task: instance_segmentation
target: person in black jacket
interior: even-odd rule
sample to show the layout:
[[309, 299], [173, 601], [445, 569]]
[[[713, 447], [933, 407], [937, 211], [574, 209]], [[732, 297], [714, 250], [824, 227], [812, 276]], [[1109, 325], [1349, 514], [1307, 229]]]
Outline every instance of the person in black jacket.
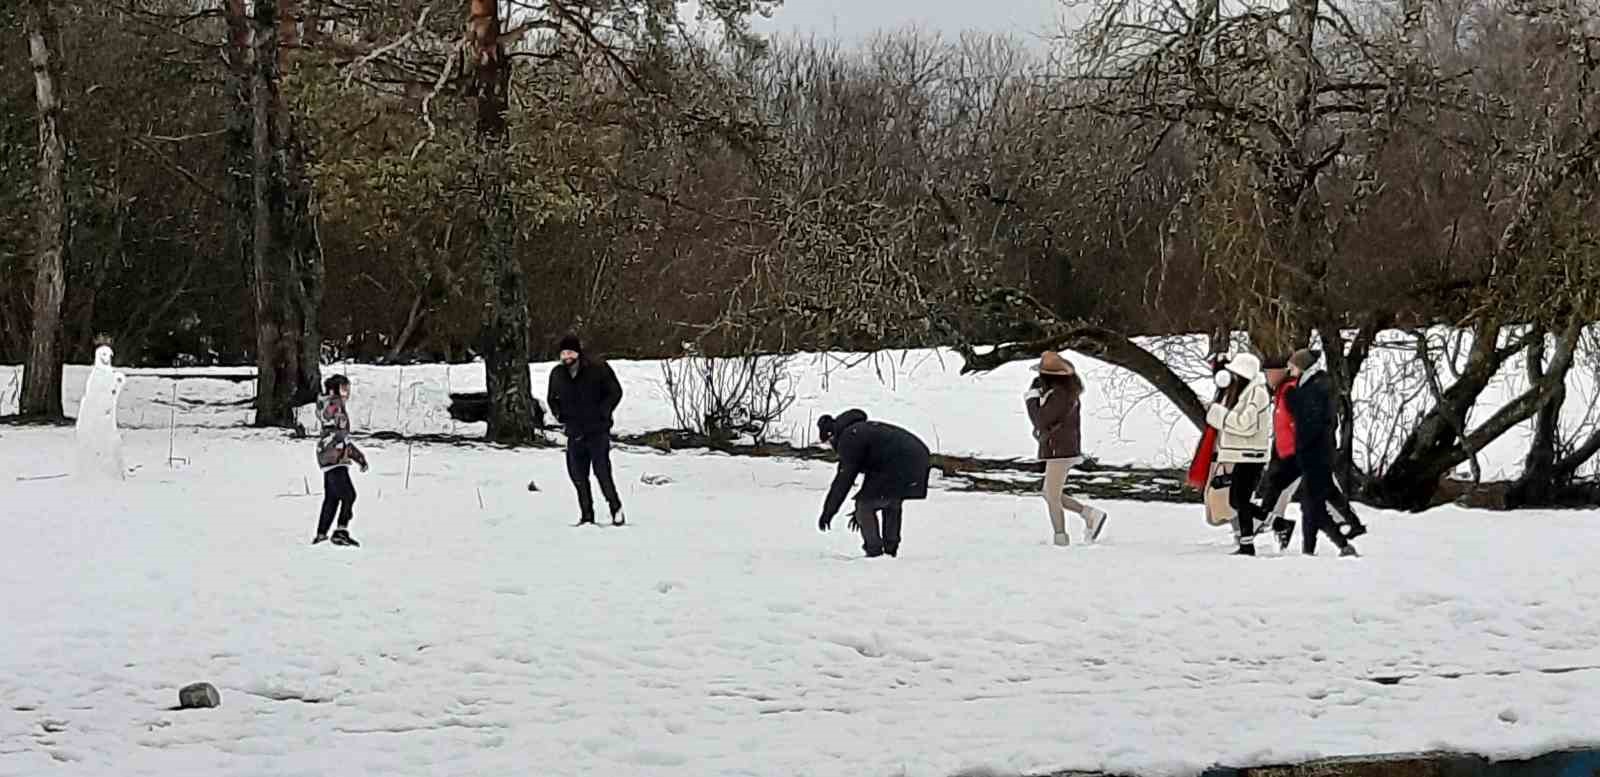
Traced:
[[1318, 531], [1327, 535], [1343, 556], [1358, 556], [1356, 550], [1340, 532], [1328, 512], [1328, 501], [1333, 485], [1332, 469], [1336, 420], [1332, 396], [1330, 376], [1317, 366], [1322, 354], [1309, 350], [1299, 350], [1289, 360], [1289, 372], [1297, 381], [1296, 388], [1286, 396], [1294, 427], [1295, 457], [1301, 469], [1302, 547], [1304, 555], [1315, 555]]
[[574, 334], [560, 340], [561, 363], [555, 366], [550, 376], [547, 403], [555, 419], [563, 425], [567, 438], [566, 458], [569, 475], [577, 492], [581, 513], [578, 525], [595, 524], [594, 502], [589, 480], [591, 469], [609, 506], [613, 526], [622, 526], [625, 522], [623, 507], [614, 482], [610, 458], [611, 432], [614, 413], [623, 396], [623, 390], [613, 370], [601, 360], [592, 360], [584, 354], [581, 342]]
[[[838, 470], [824, 504], [818, 530], [829, 531], [834, 517], [842, 506], [858, 475], [866, 475], [862, 486], [855, 495], [856, 508], [849, 526], [861, 532], [866, 557], [896, 556], [900, 545], [904, 501], [926, 499], [929, 481], [930, 451], [923, 442], [907, 430], [885, 423], [870, 421], [864, 411], [852, 409], [835, 418], [825, 415], [817, 421], [821, 440], [833, 446], [839, 457]], [[878, 515], [882, 512], [882, 532], [880, 536]]]

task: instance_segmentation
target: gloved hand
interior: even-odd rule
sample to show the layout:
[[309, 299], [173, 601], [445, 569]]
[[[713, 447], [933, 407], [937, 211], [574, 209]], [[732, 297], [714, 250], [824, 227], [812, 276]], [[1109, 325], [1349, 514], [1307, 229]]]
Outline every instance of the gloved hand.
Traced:
[[1218, 371], [1214, 376], [1214, 381], [1216, 386], [1223, 389], [1228, 388], [1231, 384], [1233, 376], [1232, 373], [1226, 370]]
[[849, 520], [848, 525], [849, 530], [856, 533], [859, 533], [860, 527], [856, 518], [853, 514]]
[[366, 461], [362, 461], [359, 466], [361, 472], [365, 473], [369, 470], [369, 466]]
[[825, 516], [820, 518], [818, 524], [819, 531], [826, 532], [831, 529], [832, 517], [830, 516]]

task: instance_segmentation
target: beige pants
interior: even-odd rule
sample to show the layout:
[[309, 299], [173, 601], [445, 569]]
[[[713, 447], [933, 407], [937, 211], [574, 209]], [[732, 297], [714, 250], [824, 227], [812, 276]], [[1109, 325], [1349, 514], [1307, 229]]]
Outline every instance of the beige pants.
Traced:
[[1068, 472], [1082, 462], [1081, 458], [1047, 459], [1043, 492], [1054, 531], [1058, 534], [1066, 533], [1065, 512], [1070, 511], [1081, 516], [1085, 513], [1086, 506], [1074, 498], [1066, 494], [1064, 490]]

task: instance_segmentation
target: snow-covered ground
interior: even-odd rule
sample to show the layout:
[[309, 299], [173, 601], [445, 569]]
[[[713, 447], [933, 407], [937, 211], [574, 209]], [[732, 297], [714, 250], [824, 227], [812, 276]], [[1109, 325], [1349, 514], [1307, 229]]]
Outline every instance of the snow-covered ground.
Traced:
[[[1108, 503], [1113, 520], [1101, 545], [1054, 548], [1038, 498], [940, 492], [909, 509], [901, 559], [863, 561], [842, 516], [830, 535], [814, 529], [830, 470], [823, 464], [628, 450], [616, 458], [631, 526], [577, 529], [559, 452], [416, 444], [393, 443], [367, 442], [374, 470], [356, 476], [358, 550], [308, 545], [320, 491], [309, 442], [241, 430], [179, 429], [172, 445], [188, 463], [169, 468], [165, 429], [127, 433], [131, 480], [103, 491], [54, 475], [72, 458], [70, 429], [0, 429], [0, 496], [6, 536], [0, 574], [0, 775], [509, 775], [948, 775], [972, 766], [1022, 774], [1074, 767], [1163, 774], [1315, 756], [1442, 748], [1505, 756], [1600, 741], [1600, 670], [1600, 653], [1600, 576], [1593, 573], [1600, 523], [1581, 513], [1490, 514], [1446, 507], [1417, 517], [1371, 513], [1363, 558], [1227, 558], [1228, 532], [1207, 527], [1194, 506]], [[960, 396], [978, 407], [956, 409], [932, 388], [882, 415], [936, 417], [947, 440], [1008, 418], [1021, 373], [983, 379], [1005, 389]], [[224, 696], [217, 710], [173, 712], [178, 686], [212, 681]]]

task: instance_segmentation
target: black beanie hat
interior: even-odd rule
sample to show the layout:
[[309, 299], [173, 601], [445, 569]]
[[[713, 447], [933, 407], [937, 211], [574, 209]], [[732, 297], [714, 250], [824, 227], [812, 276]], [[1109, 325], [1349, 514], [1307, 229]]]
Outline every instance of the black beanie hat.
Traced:
[[1311, 349], [1301, 349], [1293, 354], [1288, 361], [1290, 365], [1297, 368], [1302, 371], [1307, 371], [1321, 360], [1322, 354], [1320, 351]]
[[833, 435], [836, 424], [833, 416], [824, 414], [817, 421], [817, 425], [821, 442], [828, 443]]
[[579, 353], [583, 352], [581, 341], [576, 334], [570, 334], [563, 337], [559, 343], [559, 351], [571, 351]]
[[327, 393], [332, 394], [337, 393], [340, 387], [350, 383], [349, 379], [345, 376], [341, 374], [336, 374], [327, 378], [324, 382], [324, 386]]

